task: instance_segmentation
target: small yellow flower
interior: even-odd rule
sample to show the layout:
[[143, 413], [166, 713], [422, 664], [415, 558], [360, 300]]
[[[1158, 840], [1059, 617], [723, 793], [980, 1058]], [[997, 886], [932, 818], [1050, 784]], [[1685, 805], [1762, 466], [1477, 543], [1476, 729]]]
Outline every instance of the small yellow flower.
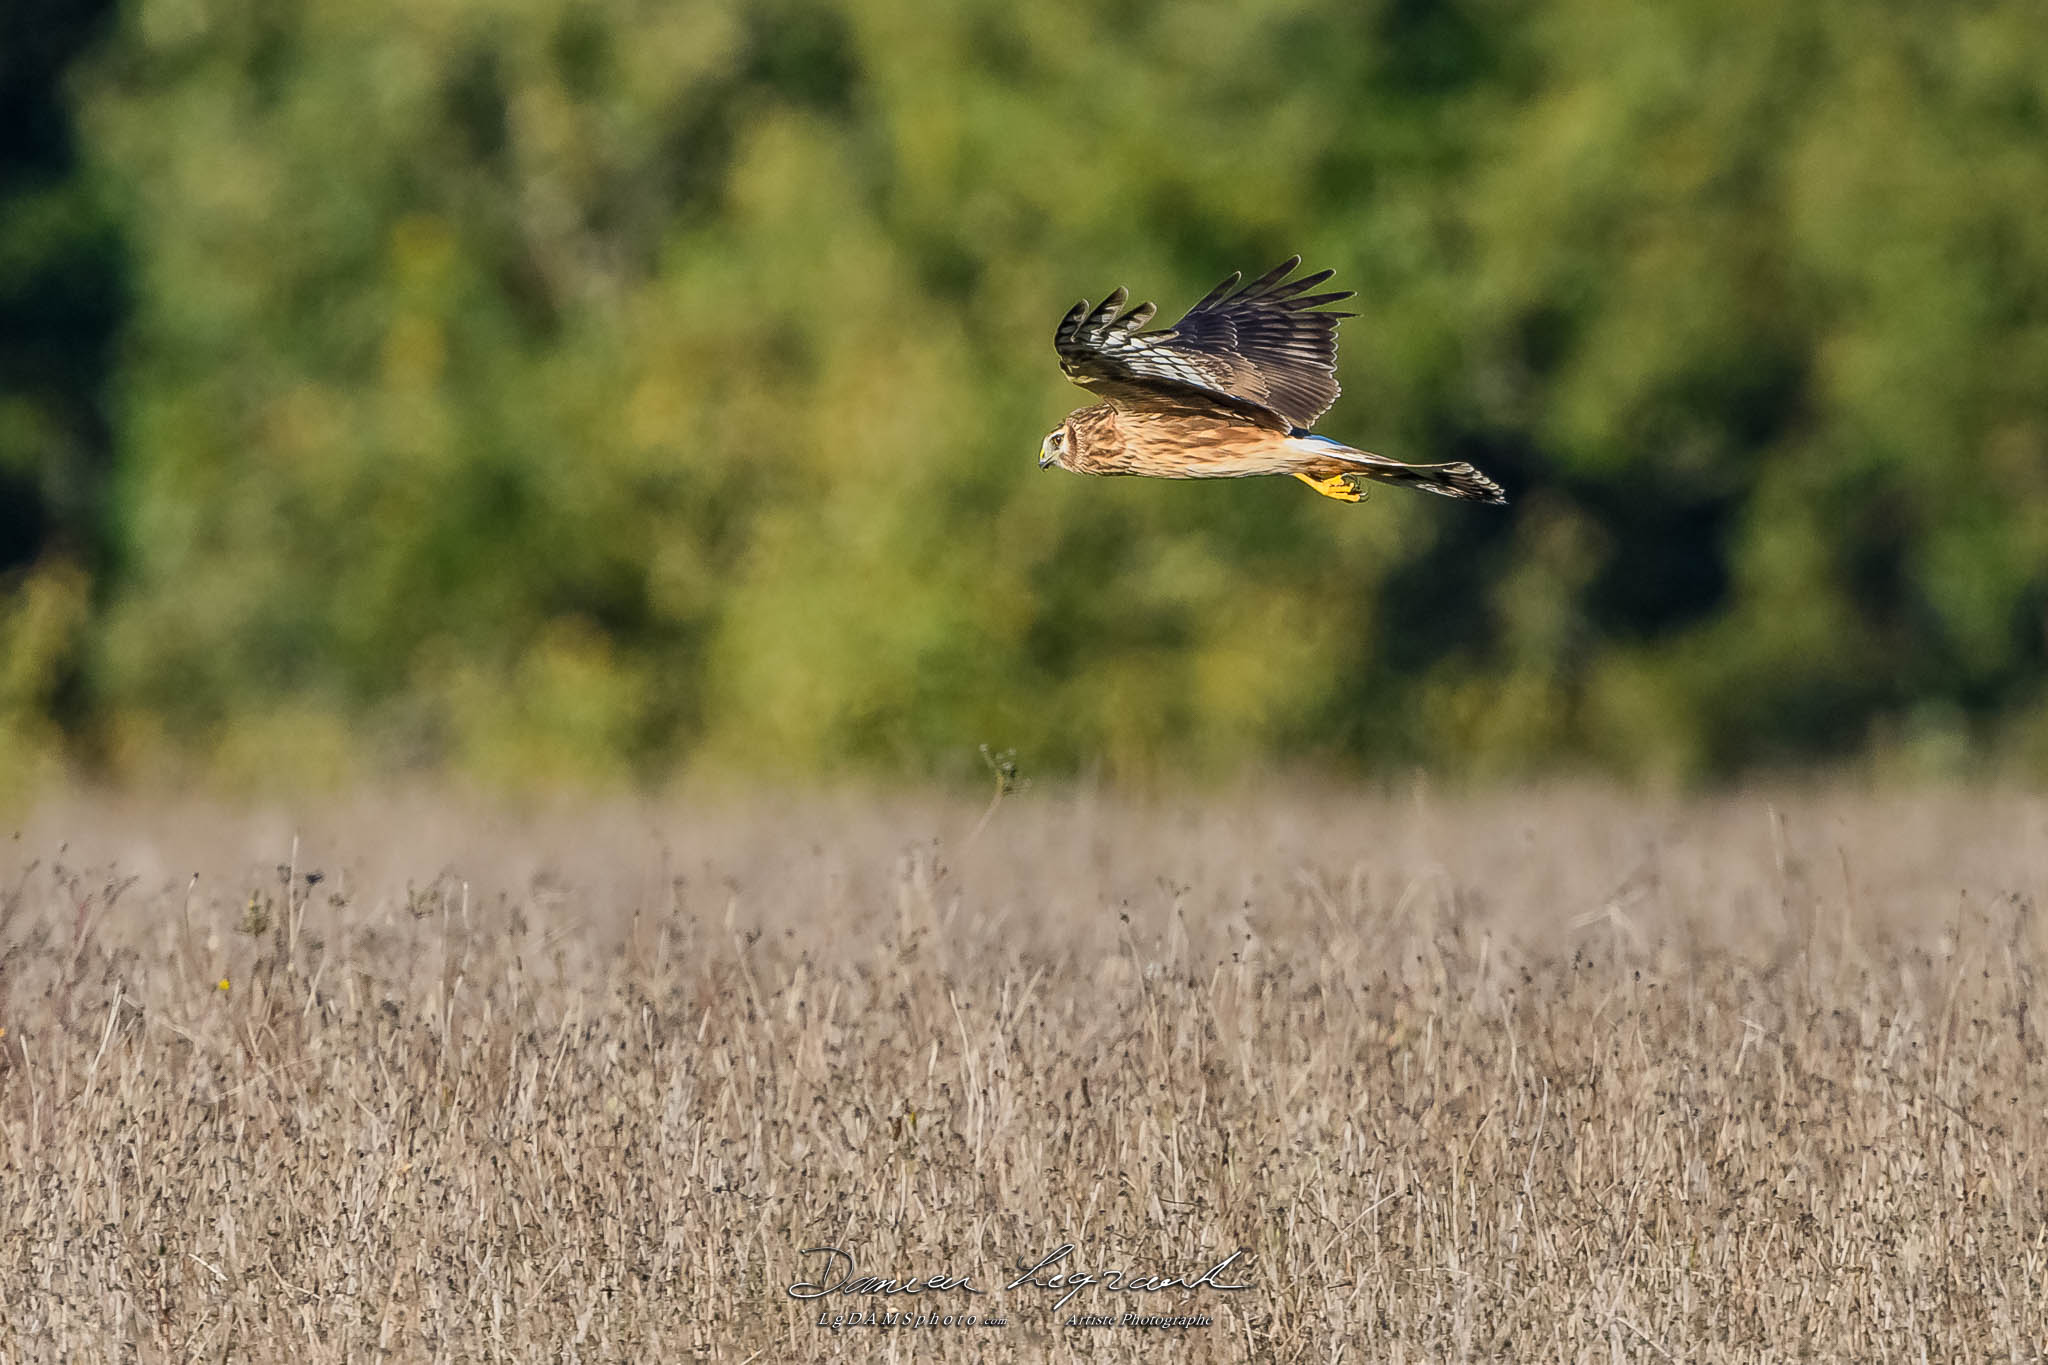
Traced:
[[226, 992], [230, 991], [230, 980], [224, 976], [218, 982], [216, 987], [217, 991]]

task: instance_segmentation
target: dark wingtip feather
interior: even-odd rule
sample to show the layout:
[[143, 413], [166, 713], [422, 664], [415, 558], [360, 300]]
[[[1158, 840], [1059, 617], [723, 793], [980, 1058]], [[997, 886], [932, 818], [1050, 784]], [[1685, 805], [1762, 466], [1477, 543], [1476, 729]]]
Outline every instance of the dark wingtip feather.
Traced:
[[1263, 296], [1273, 301], [1292, 300], [1328, 280], [1334, 274], [1333, 270], [1325, 269], [1276, 286]]
[[1087, 316], [1090, 308], [1089, 300], [1083, 299], [1068, 310], [1056, 330], [1055, 341], [1056, 347], [1063, 347], [1075, 339], [1082, 323]]
[[1188, 311], [1192, 313], [1199, 312], [1210, 307], [1230, 293], [1242, 279], [1242, 272], [1234, 271], [1212, 289]]
[[1295, 255], [1237, 291], [1231, 298], [1230, 302], [1259, 300], [1269, 296], [1270, 291], [1299, 265], [1300, 257]]
[[1301, 265], [1302, 257], [1297, 253], [1285, 260], [1254, 282], [1253, 288], [1269, 285], [1284, 279]]

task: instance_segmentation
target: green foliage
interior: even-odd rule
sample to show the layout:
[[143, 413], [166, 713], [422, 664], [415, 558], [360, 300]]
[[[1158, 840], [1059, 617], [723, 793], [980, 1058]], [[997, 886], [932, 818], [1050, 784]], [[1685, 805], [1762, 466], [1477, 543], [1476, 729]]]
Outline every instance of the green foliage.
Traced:
[[0, 798], [25, 789], [57, 768], [63, 747], [60, 723], [76, 693], [86, 635], [88, 567], [101, 556], [102, 481], [111, 445], [101, 397], [122, 303], [123, 250], [101, 196], [82, 170], [60, 89], [64, 73], [109, 17], [105, 0], [19, 0], [0, 11]]
[[[97, 172], [120, 192], [139, 281], [122, 372], [112, 576], [94, 620], [82, 734], [120, 768], [192, 753], [231, 775], [441, 764], [500, 781], [633, 778], [686, 769], [976, 774], [984, 740], [1036, 771], [1226, 770], [1266, 759], [1517, 771], [1575, 761], [1678, 779], [1873, 748], [1953, 756], [2048, 730], [2048, 159], [2048, 35], [2031, 5], [1409, 4], [684, 3], [136, 0], [80, 89]], [[1083, 481], [1035, 469], [1038, 438], [1071, 406], [1048, 337], [1066, 304], [1125, 282], [1173, 314], [1223, 274], [1300, 252], [1361, 292], [1329, 432], [1402, 459], [1472, 458], [1510, 485], [1508, 513], [1387, 494], [1350, 509], [1281, 485]]]

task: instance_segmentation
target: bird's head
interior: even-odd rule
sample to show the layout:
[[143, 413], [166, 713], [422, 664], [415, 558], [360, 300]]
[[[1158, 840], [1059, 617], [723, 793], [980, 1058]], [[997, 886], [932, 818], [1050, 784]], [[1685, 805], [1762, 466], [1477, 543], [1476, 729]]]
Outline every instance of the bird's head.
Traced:
[[1067, 459], [1074, 445], [1074, 435], [1071, 421], [1063, 421], [1061, 425], [1046, 436], [1041, 445], [1039, 467], [1043, 469], [1056, 465], [1070, 469]]

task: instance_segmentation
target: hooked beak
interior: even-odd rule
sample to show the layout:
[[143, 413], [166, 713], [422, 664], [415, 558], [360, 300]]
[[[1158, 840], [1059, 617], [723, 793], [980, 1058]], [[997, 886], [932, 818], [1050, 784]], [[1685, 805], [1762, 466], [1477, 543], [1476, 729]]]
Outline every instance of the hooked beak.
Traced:
[[1041, 470], [1048, 468], [1053, 462], [1055, 457], [1048, 451], [1042, 449], [1040, 458], [1038, 464]]

